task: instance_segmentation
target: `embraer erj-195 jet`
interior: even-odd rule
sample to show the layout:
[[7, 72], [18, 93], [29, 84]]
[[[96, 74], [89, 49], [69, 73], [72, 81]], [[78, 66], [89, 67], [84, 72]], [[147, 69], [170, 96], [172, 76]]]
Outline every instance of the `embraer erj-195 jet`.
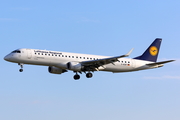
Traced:
[[24, 48], [22, 49], [18, 49], [13, 51], [9, 54], [4, 57], [5, 60], [11, 62], [18, 63], [18, 65], [22, 68], [18, 70], [21, 72], [23, 71], [23, 65], [26, 64], [36, 65], [49, 66], [48, 69], [49, 73], [60, 74], [66, 72], [70, 70], [75, 72], [74, 79], [76, 80], [80, 79], [80, 75], [77, 73], [81, 73], [83, 72], [85, 73], [87, 78], [91, 78], [93, 76], [91, 72], [98, 71], [104, 71], [116, 73], [123, 72], [128, 72], [142, 70], [156, 68], [161, 67], [166, 63], [174, 61], [174, 60], [163, 61], [161, 62], [156, 62], [158, 55], [162, 39], [158, 38], [154, 40], [154, 41], [141, 56], [136, 57], [132, 59], [128, 58], [123, 58], [129, 56], [133, 49], [128, 52], [127, 54], [119, 56], [112, 57], [108, 56], [103, 56], [93, 55], [83, 54], [73, 53], [54, 51], [45, 50], [31, 49]]

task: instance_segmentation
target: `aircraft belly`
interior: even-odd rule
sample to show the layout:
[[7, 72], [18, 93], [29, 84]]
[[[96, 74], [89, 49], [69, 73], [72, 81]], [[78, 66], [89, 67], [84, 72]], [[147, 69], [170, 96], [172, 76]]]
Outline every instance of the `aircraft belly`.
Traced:
[[134, 68], [132, 68], [134, 67], [129, 65], [125, 64], [127, 65], [123, 64], [125, 65], [118, 64], [112, 65], [114, 64], [109, 64], [105, 66], [107, 67], [102, 71], [116, 72], [124, 72], [133, 71]]

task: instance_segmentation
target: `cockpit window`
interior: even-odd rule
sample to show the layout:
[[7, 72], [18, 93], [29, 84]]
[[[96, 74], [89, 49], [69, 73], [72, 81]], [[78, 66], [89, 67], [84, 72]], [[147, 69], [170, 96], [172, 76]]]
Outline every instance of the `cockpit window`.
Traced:
[[21, 51], [19, 50], [15, 50], [10, 53], [21, 53]]

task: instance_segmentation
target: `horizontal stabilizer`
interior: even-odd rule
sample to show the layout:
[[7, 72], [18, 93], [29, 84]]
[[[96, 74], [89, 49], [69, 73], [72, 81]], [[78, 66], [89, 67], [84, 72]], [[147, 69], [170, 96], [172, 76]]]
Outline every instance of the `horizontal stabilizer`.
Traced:
[[151, 65], [149, 66], [154, 65], [159, 65], [171, 62], [176, 61], [174, 60], [170, 60], [166, 61], [158, 62], [147, 64], [145, 65]]

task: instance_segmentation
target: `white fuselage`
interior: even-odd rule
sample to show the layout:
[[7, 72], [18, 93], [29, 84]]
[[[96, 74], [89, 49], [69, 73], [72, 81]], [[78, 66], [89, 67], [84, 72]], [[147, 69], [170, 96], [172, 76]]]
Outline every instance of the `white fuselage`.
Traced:
[[[44, 50], [32, 49], [28, 49], [24, 48], [26, 49], [18, 49], [21, 51], [20, 53], [14, 52], [11, 53], [6, 56], [5, 57], [4, 59], [11, 62], [18, 63], [28, 64], [35, 65], [52, 66], [64, 69], [67, 69], [67, 63], [70, 62], [76, 62], [89, 61], [106, 58], [108, 58], [111, 56], [103, 56], [93, 55], [83, 54], [73, 53], [54, 51]], [[125, 72], [136, 71], [146, 69], [155, 68], [159, 66], [151, 66], [151, 67], [145, 64], [153, 63], [153, 62], [141, 60], [126, 58], [120, 58], [119, 61], [105, 65], [104, 65], [97, 70], [101, 71], [116, 72]]]

